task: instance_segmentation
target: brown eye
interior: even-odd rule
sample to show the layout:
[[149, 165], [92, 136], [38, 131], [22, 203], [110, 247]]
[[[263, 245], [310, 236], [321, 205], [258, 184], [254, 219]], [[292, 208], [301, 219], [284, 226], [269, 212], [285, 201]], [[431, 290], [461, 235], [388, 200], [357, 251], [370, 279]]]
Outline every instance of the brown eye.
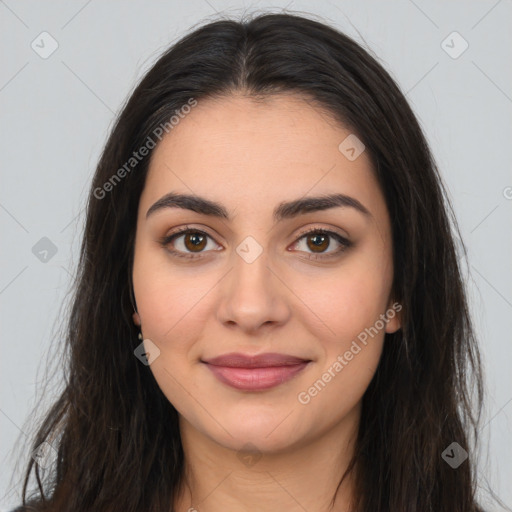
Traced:
[[[330, 231], [318, 228], [315, 228], [303, 234], [295, 243], [294, 247], [300, 249], [301, 244], [306, 246], [304, 252], [309, 253], [308, 259], [319, 259], [333, 257], [338, 255], [343, 252], [348, 248], [352, 246], [352, 242], [335, 232]], [[334, 250], [326, 252], [333, 244], [330, 242], [334, 239]]]
[[310, 235], [307, 235], [306, 239], [308, 240], [307, 244], [309, 248], [313, 250], [313, 252], [322, 252], [329, 247], [329, 237], [323, 234], [314, 234]]
[[161, 245], [167, 249], [171, 253], [179, 257], [190, 258], [201, 257], [205, 251], [208, 245], [209, 240], [213, 240], [211, 236], [204, 232], [196, 229], [188, 228], [167, 236], [160, 240]]
[[[338, 255], [348, 248], [352, 246], [352, 242], [335, 232], [318, 228], [309, 231], [305, 233], [295, 242], [294, 246], [300, 246], [305, 239], [305, 250], [299, 249], [299, 252], [305, 252], [309, 254], [308, 259], [319, 259], [333, 257]], [[199, 258], [211, 251], [207, 250], [208, 240], [214, 241], [211, 236], [204, 232], [196, 229], [187, 228], [167, 236], [160, 240], [161, 245], [166, 248], [169, 252], [176, 256], [186, 258]], [[332, 240], [335, 240], [334, 250], [327, 252], [332, 245]], [[211, 250], [221, 250], [214, 248]]]
[[198, 232], [190, 232], [183, 235], [184, 237], [184, 244], [187, 249], [191, 251], [197, 251], [195, 250], [201, 251], [206, 246], [206, 242], [207, 238], [205, 235]]

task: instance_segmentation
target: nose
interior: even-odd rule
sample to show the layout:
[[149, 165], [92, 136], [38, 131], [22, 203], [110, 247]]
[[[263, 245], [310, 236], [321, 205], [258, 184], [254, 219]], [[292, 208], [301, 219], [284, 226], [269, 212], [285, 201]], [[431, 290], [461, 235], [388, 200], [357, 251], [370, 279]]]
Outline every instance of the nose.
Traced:
[[217, 319], [230, 329], [237, 328], [248, 334], [255, 334], [262, 330], [268, 331], [269, 329], [284, 325], [292, 315], [289, 302], [290, 290], [285, 284], [278, 271], [274, 270], [270, 264], [267, 251], [263, 250], [256, 259], [246, 258], [243, 252], [233, 254], [233, 263], [230, 271], [221, 282], [221, 297], [217, 311]]

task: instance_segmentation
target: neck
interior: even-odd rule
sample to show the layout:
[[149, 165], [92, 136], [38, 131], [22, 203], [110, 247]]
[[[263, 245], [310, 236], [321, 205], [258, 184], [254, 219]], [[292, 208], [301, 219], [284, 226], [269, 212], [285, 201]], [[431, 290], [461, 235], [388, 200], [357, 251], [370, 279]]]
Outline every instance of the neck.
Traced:
[[[337, 491], [338, 486], [354, 452], [361, 407], [356, 407], [338, 424], [310, 441], [284, 448], [278, 452], [250, 453], [233, 450], [219, 444], [196, 429], [180, 415], [180, 429], [185, 458], [185, 484], [174, 506], [174, 512], [247, 512], [256, 510], [272, 512], [279, 509], [291, 511], [326, 512], [349, 512], [353, 489], [353, 478], [350, 472]], [[333, 505], [331, 499], [336, 495]]]

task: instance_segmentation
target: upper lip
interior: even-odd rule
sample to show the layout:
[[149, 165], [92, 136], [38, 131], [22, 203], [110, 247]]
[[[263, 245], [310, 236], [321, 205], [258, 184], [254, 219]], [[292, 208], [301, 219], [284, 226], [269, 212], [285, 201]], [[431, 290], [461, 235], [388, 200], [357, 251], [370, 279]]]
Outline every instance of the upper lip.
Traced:
[[267, 353], [253, 356], [240, 353], [228, 353], [210, 359], [202, 360], [206, 363], [218, 366], [230, 367], [251, 368], [296, 365], [304, 362], [308, 362], [311, 360], [286, 354], [272, 353]]

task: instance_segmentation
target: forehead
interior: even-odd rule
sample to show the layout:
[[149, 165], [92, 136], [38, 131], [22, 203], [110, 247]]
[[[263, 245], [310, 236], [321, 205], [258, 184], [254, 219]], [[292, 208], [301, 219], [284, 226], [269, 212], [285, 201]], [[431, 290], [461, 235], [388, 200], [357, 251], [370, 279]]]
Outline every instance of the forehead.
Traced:
[[285, 199], [339, 192], [354, 196], [376, 214], [385, 206], [368, 155], [364, 152], [354, 160], [348, 159], [338, 146], [354, 134], [304, 97], [291, 94], [283, 94], [258, 100], [241, 95], [200, 100], [159, 143], [152, 155], [141, 203], [147, 206], [170, 191], [195, 194], [221, 200], [229, 207], [240, 209], [244, 204], [249, 208], [273, 208], [275, 204]]

